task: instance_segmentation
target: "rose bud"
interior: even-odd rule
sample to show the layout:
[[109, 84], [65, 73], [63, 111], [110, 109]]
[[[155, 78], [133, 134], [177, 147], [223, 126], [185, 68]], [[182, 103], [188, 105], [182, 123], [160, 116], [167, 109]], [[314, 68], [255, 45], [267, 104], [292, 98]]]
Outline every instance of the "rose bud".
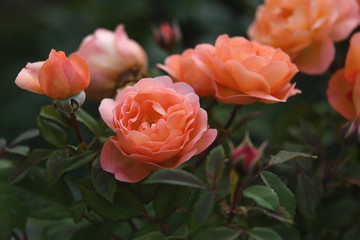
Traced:
[[171, 25], [167, 23], [163, 23], [158, 29], [153, 29], [154, 38], [158, 46], [168, 51], [168, 52], [172, 52], [174, 47], [179, 43], [182, 37], [181, 31], [178, 24], [174, 23], [171, 27]]
[[94, 33], [84, 38], [77, 52], [86, 59], [89, 65], [91, 74], [91, 81], [89, 86], [86, 90], [87, 96], [93, 99], [98, 100], [108, 97], [113, 97], [116, 93], [116, 89], [123, 86], [130, 81], [136, 81], [146, 75], [147, 61], [147, 57], [145, 52], [139, 44], [133, 40], [129, 39], [122, 24], [116, 27], [115, 32], [101, 28], [97, 29]]
[[72, 113], [78, 110], [84, 102], [86, 97], [83, 90], [89, 85], [90, 77], [90, 71], [85, 59], [79, 55], [74, 53], [68, 58], [66, 58], [65, 53], [61, 51], [57, 52], [53, 49], [52, 49], [47, 60], [33, 63], [28, 63], [25, 68], [22, 69], [16, 78], [15, 83], [17, 86], [26, 90], [40, 94], [44, 94], [53, 99], [53, 104], [60, 110], [64, 112]]
[[262, 157], [263, 156], [263, 152], [267, 144], [267, 142], [262, 143], [260, 147], [256, 148], [252, 143], [250, 138], [248, 132], [246, 132], [245, 137], [241, 144], [235, 149], [234, 148], [231, 142], [231, 145], [230, 143], [231, 158], [231, 162], [232, 164], [235, 168], [236, 169], [242, 173], [248, 174], [252, 172], [259, 161]]

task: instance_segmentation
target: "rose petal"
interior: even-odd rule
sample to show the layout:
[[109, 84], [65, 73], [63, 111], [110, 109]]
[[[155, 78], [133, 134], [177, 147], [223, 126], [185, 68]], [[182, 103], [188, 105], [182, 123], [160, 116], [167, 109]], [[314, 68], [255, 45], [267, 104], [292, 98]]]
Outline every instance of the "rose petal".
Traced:
[[42, 62], [28, 63], [25, 68], [22, 69], [18, 75], [15, 80], [15, 84], [19, 87], [26, 90], [37, 93], [42, 94], [43, 94], [43, 92], [39, 85], [38, 76], [39, 71], [42, 66], [44, 62], [45, 61], [40, 61]]
[[117, 105], [115, 101], [111, 99], [103, 99], [99, 107], [99, 111], [101, 116], [104, 121], [111, 129], [115, 130], [114, 125], [114, 119], [113, 112], [116, 106]]
[[342, 69], [336, 72], [332, 77], [329, 82], [329, 85], [327, 90], [327, 94], [328, 100], [332, 107], [336, 110], [342, 115], [346, 118], [350, 120], [354, 119], [356, 116], [356, 110], [352, 102], [348, 97], [349, 92], [351, 92], [352, 88], [352, 84], [348, 82], [345, 78], [345, 71]]
[[354, 72], [356, 72], [360, 71], [360, 60], [359, 62], [360, 56], [360, 33], [356, 33], [351, 37], [350, 42], [350, 46], [347, 53], [345, 65], [345, 75], [346, 79], [350, 81], [353, 76]]
[[301, 52], [301, 53], [294, 61], [298, 68], [303, 72], [307, 74], [323, 74], [327, 70], [334, 58], [335, 52], [335, 48], [333, 43], [330, 38], [328, 38], [321, 42], [315, 42], [307, 48]]
[[230, 60], [225, 63], [230, 72], [237, 83], [238, 86], [237, 89], [243, 92], [250, 91], [255, 91], [264, 92], [265, 94], [270, 92], [270, 86], [263, 77], [259, 74], [258, 73], [247, 70], [240, 62], [232, 60]]
[[147, 169], [142, 165], [135, 162], [123, 155], [118, 149], [114, 143], [115, 139], [114, 137], [110, 137], [105, 143], [102, 150], [100, 157], [100, 162], [103, 169], [114, 174], [116, 179], [123, 181], [130, 182], [137, 182], [143, 179], [149, 175], [151, 171]]

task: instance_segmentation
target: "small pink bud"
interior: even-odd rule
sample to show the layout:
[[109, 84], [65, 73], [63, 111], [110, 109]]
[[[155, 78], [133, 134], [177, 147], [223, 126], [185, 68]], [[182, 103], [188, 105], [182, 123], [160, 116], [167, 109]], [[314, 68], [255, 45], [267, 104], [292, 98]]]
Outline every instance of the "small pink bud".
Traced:
[[175, 21], [175, 23], [171, 25], [167, 23], [163, 23], [158, 29], [154, 29], [153, 32], [155, 40], [159, 47], [171, 52], [176, 45], [178, 44], [181, 39], [182, 38], [180, 29], [178, 24]]
[[231, 153], [231, 161], [233, 166], [238, 169], [247, 174], [252, 172], [254, 168], [254, 167], [259, 161], [262, 158], [263, 152], [268, 142], [264, 142], [259, 148], [254, 147], [250, 139], [248, 132], [246, 132], [245, 137], [241, 144], [235, 149], [231, 146], [230, 145]]

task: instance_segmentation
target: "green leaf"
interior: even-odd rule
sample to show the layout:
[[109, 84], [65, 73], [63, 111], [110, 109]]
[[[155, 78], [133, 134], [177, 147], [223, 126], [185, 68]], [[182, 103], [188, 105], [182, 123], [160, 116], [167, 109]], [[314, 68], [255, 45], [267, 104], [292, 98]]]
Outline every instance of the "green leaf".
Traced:
[[194, 240], [233, 240], [237, 239], [240, 234], [240, 232], [235, 229], [222, 227], [214, 227], [212, 228], [205, 228], [200, 231], [195, 235]]
[[279, 199], [275, 191], [272, 189], [266, 186], [258, 185], [254, 185], [246, 188], [243, 192], [243, 194], [245, 197], [253, 199], [256, 203], [262, 207], [272, 210], [276, 210], [278, 208], [279, 204]]
[[136, 238], [133, 240], [164, 240], [165, 238], [165, 236], [160, 232], [151, 232]]
[[[147, 204], [154, 200], [158, 187], [162, 187], [165, 185], [159, 185], [161, 186], [154, 184], [150, 185], [146, 185], [146, 187], [145, 188], [143, 184], [139, 184], [127, 183], [126, 185], [133, 194], [139, 199], [141, 203], [146, 205]], [[166, 185], [169, 186], [171, 185]]]
[[220, 180], [222, 176], [224, 167], [225, 155], [224, 151], [221, 145], [211, 150], [211, 151], [208, 156], [205, 165], [205, 167], [207, 179], [209, 183], [214, 189]]
[[27, 212], [23, 204], [17, 199], [12, 196], [8, 195], [1, 195], [0, 198], [0, 203], [3, 208], [7, 213], [9, 216], [11, 220], [12, 226], [16, 228], [24, 229], [26, 224], [27, 218]]
[[192, 230], [193, 231], [199, 227], [203, 226], [202, 225], [209, 217], [211, 215], [215, 200], [214, 193], [209, 191], [203, 191], [201, 195], [197, 201], [196, 202], [192, 211], [190, 222], [190, 226]]
[[64, 182], [59, 182], [55, 185], [49, 187], [46, 172], [41, 168], [34, 166], [23, 180], [10, 188], [8, 193], [15, 197], [22, 202], [27, 210], [29, 217], [44, 219], [58, 219], [71, 216], [70, 215], [69, 207], [72, 200], [72, 195], [66, 183]]
[[165, 219], [167, 217], [172, 213], [187, 199], [190, 192], [188, 188], [179, 186], [164, 185], [166, 186], [162, 186], [157, 189], [155, 197], [153, 201], [153, 205], [157, 218], [161, 219]]
[[303, 216], [308, 218], [312, 218], [316, 207], [317, 203], [319, 203], [320, 199], [319, 193], [316, 187], [315, 181], [307, 175], [300, 173], [297, 178], [296, 197], [298, 209]]
[[79, 168], [82, 167], [87, 164], [94, 158], [96, 153], [90, 152], [91, 151], [81, 153], [73, 156], [69, 158], [66, 150], [57, 150], [50, 156], [46, 166], [48, 175], [49, 177], [49, 184], [51, 185], [55, 184], [62, 175], [68, 172]]
[[289, 213], [284, 207], [281, 206], [275, 211], [268, 210], [264, 208], [259, 208], [255, 209], [258, 210], [265, 214], [266, 215], [273, 218], [285, 223], [292, 224], [293, 224], [292, 216]]
[[206, 185], [199, 179], [195, 176], [185, 171], [176, 169], [163, 169], [155, 172], [144, 182], [147, 183], [161, 183], [177, 185], [186, 186], [196, 188], [206, 189]]
[[73, 201], [70, 207], [71, 214], [74, 221], [74, 223], [76, 223], [80, 222], [84, 215], [86, 211], [86, 207], [85, 203], [81, 200]]
[[98, 156], [93, 162], [91, 170], [91, 179], [97, 193], [98, 193], [110, 202], [113, 202], [114, 195], [116, 191], [117, 182], [113, 174], [104, 171], [101, 167], [100, 163], [100, 159]]
[[94, 227], [94, 225], [89, 225], [91, 226], [87, 226], [76, 231], [76, 233], [72, 236], [70, 240], [82, 240], [86, 239], [105, 240], [109, 240], [114, 238], [109, 238], [109, 237], [102, 229], [98, 227]]
[[290, 215], [292, 220], [294, 219], [296, 207], [296, 202], [294, 194], [290, 191], [288, 187], [284, 184], [278, 176], [272, 173], [267, 171], [264, 171], [260, 173], [260, 175], [265, 184], [276, 192], [279, 198], [280, 205], [283, 206]]
[[273, 230], [269, 228], [260, 227], [256, 227], [252, 229], [249, 234], [249, 240], [282, 240], [282, 239], [278, 233]]
[[0, 240], [10, 240], [12, 233], [11, 235], [12, 228], [11, 221], [10, 217], [5, 209], [1, 206], [0, 207]]
[[275, 165], [280, 164], [287, 161], [304, 158], [309, 158], [316, 159], [317, 157], [318, 156], [313, 156], [305, 153], [297, 152], [290, 152], [282, 150], [280, 152], [275, 155], [273, 155], [271, 156], [269, 164], [271, 165]]
[[114, 203], [110, 203], [98, 194], [91, 183], [91, 179], [84, 179], [76, 181], [83, 197], [84, 202], [94, 211], [99, 215], [105, 218], [116, 221], [126, 220], [131, 218], [136, 217], [142, 216], [145, 211], [141, 204], [132, 194], [126, 187], [119, 185], [116, 193], [114, 199]]
[[158, 224], [154, 223], [147, 223], [146, 225], [139, 230], [133, 234], [132, 239], [134, 239], [138, 238], [147, 234], [155, 231], [159, 231], [160, 232], [162, 230], [160, 226]]
[[22, 146], [18, 145], [20, 146], [10, 147], [12, 148], [7, 148], [7, 147], [5, 148], [7, 152], [20, 155], [25, 156], [27, 156], [28, 155], [30, 151], [30, 147], [26, 146]]
[[97, 121], [90, 115], [80, 108], [76, 113], [77, 121], [78, 121], [84, 124], [90, 132], [97, 136], [100, 136], [102, 132], [100, 127]]
[[51, 144], [59, 148], [63, 148], [65, 146], [66, 142], [66, 133], [57, 125], [56, 124], [38, 117], [37, 119], [37, 123], [41, 136], [47, 141]]
[[67, 151], [62, 149], [63, 150], [57, 150], [55, 151], [50, 155], [46, 165], [46, 169], [49, 180], [49, 184], [51, 185], [55, 183], [59, 177], [61, 170], [62, 164], [65, 159], [68, 158], [68, 153]]
[[29, 139], [31, 139], [39, 136], [40, 134], [39, 130], [37, 129], [33, 129], [26, 131], [21, 134], [15, 138], [10, 145], [10, 146], [14, 146], [20, 143]]
[[42, 160], [47, 158], [51, 153], [52, 152], [51, 150], [39, 149], [34, 149], [28, 156], [28, 157], [20, 161], [16, 167], [13, 173], [10, 177], [9, 180], [9, 184], [12, 185], [23, 179], [29, 171], [33, 165]]
[[44, 118], [52, 120], [56, 122], [69, 129], [73, 129], [70, 118], [68, 117], [63, 113], [57, 110], [55, 106], [54, 108], [54, 105], [49, 105], [42, 107], [40, 112], [40, 116]]
[[69, 171], [77, 169], [87, 164], [95, 157], [96, 153], [89, 151], [88, 152], [84, 152], [71, 157], [64, 160], [63, 164], [61, 169], [60, 176], [65, 173]]
[[182, 225], [173, 232], [171, 236], [169, 236], [166, 238], [167, 240], [174, 239], [183, 239], [188, 237], [190, 232], [188, 227], [185, 223], [184, 225]]

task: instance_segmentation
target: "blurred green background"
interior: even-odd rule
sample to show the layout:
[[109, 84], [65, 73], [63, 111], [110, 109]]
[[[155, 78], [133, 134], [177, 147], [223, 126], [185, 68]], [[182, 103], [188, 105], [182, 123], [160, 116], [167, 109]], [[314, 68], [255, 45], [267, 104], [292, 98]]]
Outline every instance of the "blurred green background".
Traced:
[[[101, 27], [113, 30], [120, 23], [124, 23], [129, 37], [139, 42], [144, 48], [148, 55], [150, 69], [156, 69], [154, 64], [163, 62], [167, 53], [155, 45], [153, 38], [151, 28], [165, 22], [178, 21], [183, 34], [183, 41], [178, 52], [186, 48], [192, 47], [200, 43], [209, 43], [213, 44], [219, 35], [226, 33], [232, 36], [246, 36], [247, 27], [253, 20], [256, 6], [263, 1], [259, 0], [121, 0], [41, 0], [2, 0], [0, 8], [0, 44], [2, 51], [0, 77], [0, 137], [4, 137], [9, 141], [13, 140], [16, 136], [27, 129], [36, 128], [36, 117], [41, 107], [52, 102], [45, 96], [31, 93], [18, 88], [13, 82], [19, 72], [27, 63], [46, 59], [51, 49], [62, 50], [68, 55], [77, 50], [80, 43], [85, 36], [93, 33], [95, 29]], [[259, 103], [246, 107], [244, 111], [263, 109], [264, 113], [249, 125], [251, 136], [261, 142], [268, 137], [280, 141], [285, 125], [297, 123], [300, 117], [308, 118], [309, 122], [314, 120], [313, 111], [320, 111], [320, 119], [324, 111], [329, 111], [336, 117], [336, 113], [327, 104], [325, 93], [329, 76], [306, 76], [298, 73], [294, 80], [303, 93], [289, 99], [287, 103], [268, 105]], [[95, 116], [99, 117], [97, 110], [98, 103], [88, 100], [83, 107]], [[335, 68], [342, 67], [346, 51], [338, 51]], [[337, 48], [347, 49], [347, 42], [337, 44]], [[232, 106], [225, 106], [223, 111], [228, 111]], [[218, 115], [220, 122], [223, 115]]]

